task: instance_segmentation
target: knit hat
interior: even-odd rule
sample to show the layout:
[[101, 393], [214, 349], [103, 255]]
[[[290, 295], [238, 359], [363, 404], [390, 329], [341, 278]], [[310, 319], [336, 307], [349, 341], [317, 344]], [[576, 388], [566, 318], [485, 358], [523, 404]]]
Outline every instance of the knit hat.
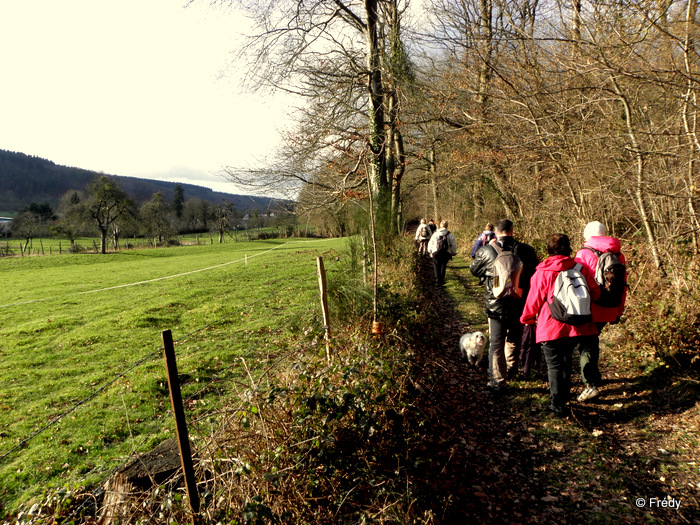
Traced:
[[605, 226], [601, 223], [597, 221], [594, 221], [587, 224], [584, 230], [583, 235], [585, 242], [591, 237], [596, 236], [606, 236], [606, 230]]

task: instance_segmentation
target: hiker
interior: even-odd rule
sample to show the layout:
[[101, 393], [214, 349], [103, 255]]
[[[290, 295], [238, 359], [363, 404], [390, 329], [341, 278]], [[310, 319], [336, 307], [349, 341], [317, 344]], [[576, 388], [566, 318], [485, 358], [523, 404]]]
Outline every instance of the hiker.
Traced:
[[475, 258], [476, 252], [482, 247], [488, 244], [493, 240], [496, 239], [496, 235], [493, 230], [494, 227], [492, 223], [488, 222], [486, 226], [485, 230], [479, 234], [474, 242], [471, 252], [472, 259]]
[[444, 285], [445, 281], [445, 276], [447, 264], [452, 257], [457, 254], [457, 247], [455, 237], [448, 229], [448, 221], [444, 220], [440, 222], [440, 228], [436, 230], [431, 237], [428, 246], [428, 250], [433, 261], [434, 269], [434, 273], [437, 285]]
[[[581, 352], [589, 351], [595, 344], [598, 332], [590, 313], [590, 302], [599, 298], [600, 290], [593, 275], [588, 268], [576, 263], [571, 257], [570, 239], [564, 234], [553, 234], [548, 238], [547, 249], [549, 257], [538, 266], [531, 280], [531, 286], [520, 321], [528, 326], [536, 323], [536, 341], [542, 344], [542, 349], [547, 365], [550, 390], [550, 401], [549, 410], [560, 417], [568, 414], [568, 403], [570, 395], [573, 350], [578, 347]], [[555, 296], [555, 285], [562, 274], [571, 269], [578, 270], [578, 277], [584, 287], [589, 302], [587, 315], [578, 320], [571, 319], [565, 322], [556, 319]], [[573, 322], [579, 322], [582, 324], [569, 324]], [[581, 314], [587, 313], [582, 310]]]
[[513, 223], [507, 219], [496, 222], [494, 228], [497, 240], [478, 250], [470, 266], [471, 273], [480, 278], [480, 283], [484, 285], [484, 302], [489, 325], [489, 381], [486, 388], [495, 393], [500, 393], [507, 385], [507, 380], [517, 376], [519, 352], [522, 342], [522, 326], [520, 318], [530, 285], [530, 280], [539, 261], [533, 247], [525, 243], [517, 242], [513, 236]]
[[428, 225], [431, 231], [431, 234], [435, 232], [437, 230], [437, 226], [435, 223], [434, 219], [431, 218], [428, 222]]
[[[620, 251], [621, 245], [619, 239], [606, 235], [606, 229], [604, 225], [596, 220], [587, 224], [583, 231], [584, 247], [576, 253], [575, 260], [590, 270], [601, 288], [601, 298], [591, 306], [592, 318], [600, 334], [607, 323], [616, 324], [624, 312], [626, 297], [626, 258]], [[602, 380], [598, 365], [600, 349], [598, 335], [595, 339], [595, 344], [580, 355], [581, 378], [584, 388], [577, 399], [582, 402], [598, 397], [600, 393], [599, 389]], [[621, 281], [616, 290], [606, 292], [604, 279], [605, 268], [601, 268], [601, 273], [597, 274], [600, 256], [609, 251], [618, 259], [612, 263], [623, 265], [618, 276]], [[612, 277], [609, 272], [608, 282]], [[614, 293], [615, 297], [609, 295]]]
[[432, 234], [432, 232], [430, 228], [427, 224], [425, 219], [421, 219], [420, 224], [417, 229], [415, 239], [418, 243], [418, 252], [419, 256], [428, 256], [428, 243]]

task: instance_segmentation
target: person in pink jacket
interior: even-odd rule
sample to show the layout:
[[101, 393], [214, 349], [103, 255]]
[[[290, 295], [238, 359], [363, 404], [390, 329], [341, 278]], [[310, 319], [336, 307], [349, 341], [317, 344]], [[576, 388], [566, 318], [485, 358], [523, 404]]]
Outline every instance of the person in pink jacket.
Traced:
[[[624, 255], [620, 252], [621, 244], [618, 238], [606, 236], [606, 228], [602, 223], [594, 221], [587, 224], [583, 231], [584, 241], [584, 247], [576, 253], [575, 260], [587, 268], [595, 275], [599, 257], [595, 251], [603, 253], [609, 251], [616, 254], [621, 263], [627, 265]], [[578, 401], [585, 401], [595, 398], [600, 394], [599, 389], [602, 380], [598, 365], [599, 357], [599, 338], [596, 337], [595, 346], [591, 348], [589, 352], [581, 352], [580, 359], [581, 376], [584, 388], [578, 397]], [[626, 286], [623, 291], [621, 303], [617, 306], [603, 306], [596, 303], [592, 304], [592, 317], [600, 333], [607, 323], [617, 323], [624, 311], [626, 296]]]
[[[549, 408], [555, 415], [565, 415], [568, 410], [567, 405], [570, 397], [573, 351], [577, 346], [580, 351], [588, 351], [597, 341], [598, 330], [593, 321], [584, 324], [574, 325], [564, 323], [552, 318], [548, 304], [552, 302], [555, 282], [560, 272], [574, 267], [576, 263], [570, 256], [572, 251], [569, 238], [564, 234], [552, 234], [548, 240], [547, 249], [549, 257], [539, 264], [531, 280], [531, 286], [520, 321], [526, 325], [537, 324], [535, 334], [536, 342], [542, 344], [542, 349], [547, 365], [551, 399]], [[586, 280], [592, 301], [600, 297], [600, 289], [589, 269], [583, 267], [580, 272]]]

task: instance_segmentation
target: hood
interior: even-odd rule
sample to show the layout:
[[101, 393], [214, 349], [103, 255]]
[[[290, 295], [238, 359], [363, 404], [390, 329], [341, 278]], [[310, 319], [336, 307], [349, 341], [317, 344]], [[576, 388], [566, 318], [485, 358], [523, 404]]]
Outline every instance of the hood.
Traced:
[[537, 271], [542, 271], [559, 272], [563, 270], [571, 269], [575, 265], [575, 261], [570, 257], [559, 255], [552, 255], [546, 259], [536, 267]]
[[609, 250], [615, 253], [620, 251], [621, 244], [619, 239], [613, 237], [605, 236], [593, 236], [588, 239], [584, 244], [584, 245], [595, 249], [599, 251], [604, 252]]

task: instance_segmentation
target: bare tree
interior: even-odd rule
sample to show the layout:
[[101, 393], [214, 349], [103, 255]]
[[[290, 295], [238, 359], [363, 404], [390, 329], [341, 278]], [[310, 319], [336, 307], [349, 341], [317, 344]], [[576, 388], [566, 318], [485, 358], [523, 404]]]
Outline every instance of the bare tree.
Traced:
[[133, 202], [111, 177], [105, 176], [100, 176], [87, 186], [88, 198], [86, 204], [86, 214], [91, 220], [100, 232], [101, 240], [101, 253], [105, 255], [106, 249], [107, 238], [109, 230], [118, 219], [134, 214]]

